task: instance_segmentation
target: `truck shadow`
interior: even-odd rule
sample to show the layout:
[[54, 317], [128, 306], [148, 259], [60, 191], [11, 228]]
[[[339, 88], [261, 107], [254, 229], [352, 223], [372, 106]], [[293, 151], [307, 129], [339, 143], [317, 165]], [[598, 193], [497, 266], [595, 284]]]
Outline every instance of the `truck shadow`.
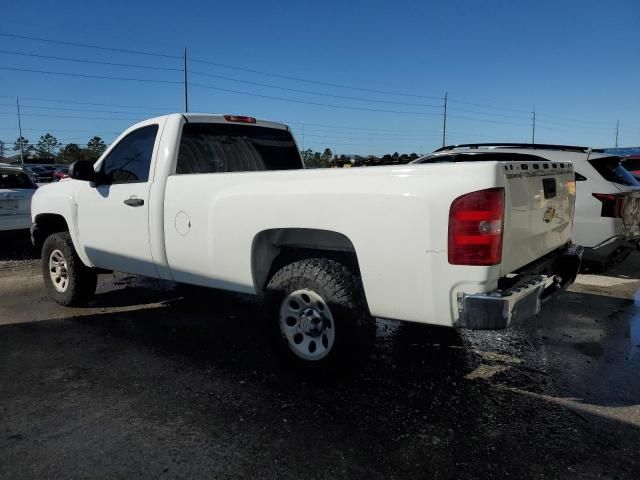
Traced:
[[[263, 333], [261, 306], [245, 296], [218, 293], [200, 300], [175, 300], [144, 310], [96, 314], [0, 327], [0, 352], [5, 356], [0, 374], [6, 431], [9, 436], [36, 429], [45, 440], [27, 437], [6, 446], [20, 462], [38, 462], [34, 457], [53, 447], [46, 434], [65, 445], [66, 454], [82, 459], [85, 442], [79, 441], [83, 435], [94, 436], [94, 428], [126, 431], [122, 449], [162, 442], [168, 432], [185, 430], [189, 435], [171, 437], [171, 457], [192, 464], [192, 444], [220, 444], [212, 454], [214, 459], [228, 450], [251, 460], [251, 472], [261, 478], [278, 471], [292, 478], [302, 478], [309, 470], [338, 473], [343, 477], [374, 478], [429, 476], [485, 477], [495, 475], [545, 476], [552, 469], [581, 476], [615, 475], [631, 477], [637, 465], [635, 447], [640, 441], [639, 427], [601, 415], [575, 411], [547, 399], [510, 388], [508, 376], [488, 378], [470, 376], [483, 362], [476, 341], [470, 350], [467, 338], [454, 332], [380, 321], [376, 350], [361, 368], [338, 381], [319, 381], [286, 374], [276, 362]], [[164, 450], [153, 448], [133, 463], [163, 462]], [[61, 418], [73, 419], [70, 428], [56, 430]], [[232, 462], [223, 459], [218, 468], [232, 468]], [[145, 425], [141, 430], [127, 430], [129, 425]], [[509, 445], [508, 460], [504, 448]]]
[[29, 230], [18, 230], [14, 231], [0, 232], [0, 261], [25, 260], [38, 258], [39, 256], [33, 247], [30, 239]]

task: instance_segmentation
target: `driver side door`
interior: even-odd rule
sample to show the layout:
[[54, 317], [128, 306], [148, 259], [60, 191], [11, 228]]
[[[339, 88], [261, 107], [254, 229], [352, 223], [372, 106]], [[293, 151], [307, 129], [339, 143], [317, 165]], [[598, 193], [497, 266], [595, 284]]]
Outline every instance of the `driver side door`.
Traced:
[[92, 264], [96, 267], [112, 270], [154, 277], [158, 276], [151, 253], [149, 233], [149, 194], [152, 181], [151, 167], [159, 126], [155, 124], [150, 124], [132, 131], [118, 142], [100, 164], [98, 172], [99, 181], [96, 185], [85, 182], [79, 193], [78, 204], [78, 225], [80, 242]]

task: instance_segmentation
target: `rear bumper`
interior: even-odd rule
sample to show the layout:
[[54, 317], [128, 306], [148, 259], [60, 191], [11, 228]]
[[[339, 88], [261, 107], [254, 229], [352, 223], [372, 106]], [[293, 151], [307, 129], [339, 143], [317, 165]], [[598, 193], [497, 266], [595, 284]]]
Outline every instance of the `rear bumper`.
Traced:
[[500, 288], [491, 292], [476, 294], [462, 294], [459, 300], [459, 320], [457, 326], [462, 328], [477, 329], [503, 329], [528, 319], [538, 314], [544, 302], [569, 286], [575, 279], [580, 268], [583, 247], [568, 245], [537, 261], [518, 272], [516, 277], [505, 280], [506, 288]]

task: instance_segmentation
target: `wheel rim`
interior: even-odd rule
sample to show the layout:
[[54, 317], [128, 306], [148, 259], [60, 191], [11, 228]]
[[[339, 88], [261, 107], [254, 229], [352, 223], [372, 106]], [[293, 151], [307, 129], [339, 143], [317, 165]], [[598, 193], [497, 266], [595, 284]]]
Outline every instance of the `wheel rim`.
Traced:
[[63, 254], [60, 250], [56, 249], [51, 252], [49, 260], [49, 272], [52, 283], [56, 291], [63, 293], [68, 289], [69, 279], [67, 262]]
[[279, 320], [280, 331], [294, 354], [300, 358], [309, 361], [320, 360], [330, 353], [335, 341], [335, 324], [329, 306], [319, 294], [309, 289], [302, 289], [293, 292], [286, 297], [281, 304]]

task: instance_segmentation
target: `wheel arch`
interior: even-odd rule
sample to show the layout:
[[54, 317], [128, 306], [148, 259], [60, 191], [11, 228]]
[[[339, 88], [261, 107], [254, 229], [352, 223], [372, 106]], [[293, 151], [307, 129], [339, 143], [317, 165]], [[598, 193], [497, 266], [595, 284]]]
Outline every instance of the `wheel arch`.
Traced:
[[339, 232], [328, 230], [300, 228], [277, 228], [261, 231], [255, 236], [252, 243], [251, 262], [252, 277], [256, 293], [262, 294], [268, 282], [275, 272], [288, 263], [305, 258], [315, 257], [332, 259], [343, 263], [357, 275], [361, 276], [355, 247], [351, 240], [345, 235]]
[[55, 233], [67, 231], [70, 231], [68, 223], [63, 215], [54, 213], [43, 213], [35, 216], [31, 232], [32, 242], [37, 251], [40, 251], [47, 237]]

